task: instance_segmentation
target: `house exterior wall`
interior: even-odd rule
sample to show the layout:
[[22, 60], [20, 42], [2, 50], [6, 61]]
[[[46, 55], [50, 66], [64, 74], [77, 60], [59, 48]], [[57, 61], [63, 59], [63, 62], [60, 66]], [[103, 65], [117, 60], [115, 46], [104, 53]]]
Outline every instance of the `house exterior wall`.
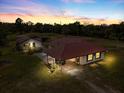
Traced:
[[80, 57], [80, 65], [88, 64], [87, 63], [87, 56], [84, 56]]
[[[85, 56], [81, 56], [79, 62], [80, 65], [84, 65], [90, 63], [97, 61], [103, 60], [104, 58], [105, 52], [100, 52], [100, 58], [96, 59], [95, 54], [94, 52], [93, 56], [93, 60], [89, 61], [88, 60], [88, 56], [87, 55]], [[47, 55], [47, 57], [45, 57], [44, 61], [48, 63], [55, 64], [56, 62], [55, 58], [51, 57], [52, 56]], [[74, 59], [76, 63], [76, 58], [73, 58], [73, 60], [71, 59], [64, 60], [68, 62], [70, 61], [73, 61], [74, 63]]]
[[100, 53], [100, 58], [96, 59], [95, 54], [93, 54], [93, 60], [89, 61], [88, 60], [88, 56], [84, 56], [80, 57], [80, 64], [83, 65], [93, 62], [101, 60], [105, 59], [104, 58], [105, 52], [100, 52], [101, 54]]
[[25, 49], [24, 44], [27, 45], [25, 44], [29, 45], [27, 44], [32, 43], [34, 42], [35, 43], [35, 47], [34, 50], [38, 50], [42, 48], [43, 46], [41, 42], [33, 39], [29, 39], [31, 40], [28, 40], [21, 44], [20, 46], [24, 52], [28, 52], [28, 48], [26, 48]]
[[55, 58], [51, 57], [52, 56], [47, 56], [47, 62], [51, 64], [55, 64]]
[[105, 57], [105, 52], [102, 52], [101, 55], [101, 59], [104, 59]]
[[39, 57], [43, 60], [44, 63], [47, 63], [47, 54], [45, 53], [40, 53]]
[[40, 56], [44, 63], [46, 64], [50, 63], [51, 64], [55, 64], [55, 58], [54, 58], [50, 56], [45, 53], [40, 53]]

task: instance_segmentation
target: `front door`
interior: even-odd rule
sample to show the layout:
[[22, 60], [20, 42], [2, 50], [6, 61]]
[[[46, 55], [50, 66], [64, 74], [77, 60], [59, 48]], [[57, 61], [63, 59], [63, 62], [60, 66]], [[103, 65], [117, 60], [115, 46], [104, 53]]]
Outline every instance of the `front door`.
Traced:
[[76, 61], [75, 61], [78, 65], [80, 62], [80, 57], [76, 57]]

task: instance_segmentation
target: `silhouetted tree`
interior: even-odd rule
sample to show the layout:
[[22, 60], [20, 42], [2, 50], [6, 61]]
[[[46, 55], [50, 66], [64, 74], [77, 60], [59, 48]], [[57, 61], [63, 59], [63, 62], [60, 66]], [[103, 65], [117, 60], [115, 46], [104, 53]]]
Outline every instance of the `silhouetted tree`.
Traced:
[[19, 31], [17, 32], [22, 34], [24, 32], [24, 28], [23, 21], [21, 18], [17, 18], [15, 22], [16, 29]]
[[54, 33], [59, 33], [60, 35], [62, 31], [60, 30], [62, 30], [62, 26], [60, 24], [56, 24], [55, 22], [54, 27]]
[[124, 22], [119, 23], [121, 24], [117, 24], [105, 25], [106, 24], [99, 25], [89, 24], [85, 24], [83, 25], [79, 23], [81, 22], [77, 22], [68, 24], [60, 25], [62, 24], [56, 24], [56, 23], [53, 25], [49, 24], [45, 24], [39, 23], [34, 24], [30, 21], [29, 21], [25, 23], [23, 21], [21, 18], [17, 18], [15, 22], [16, 23], [4, 23], [0, 22], [0, 42], [1, 44], [5, 42], [3, 41], [6, 41], [6, 36], [10, 34], [21, 34], [33, 32], [46, 33], [55, 33], [67, 35], [85, 36], [96, 37], [109, 39], [120, 40], [124, 40]]
[[43, 24], [41, 23], [37, 23], [34, 28], [36, 32], [41, 32], [42, 34], [43, 30]]
[[33, 22], [29, 21], [26, 23], [28, 26], [32, 26], [33, 24]]
[[34, 32], [34, 27], [33, 22], [29, 21], [27, 22], [26, 22], [25, 26], [27, 27], [25, 28], [26, 32]]

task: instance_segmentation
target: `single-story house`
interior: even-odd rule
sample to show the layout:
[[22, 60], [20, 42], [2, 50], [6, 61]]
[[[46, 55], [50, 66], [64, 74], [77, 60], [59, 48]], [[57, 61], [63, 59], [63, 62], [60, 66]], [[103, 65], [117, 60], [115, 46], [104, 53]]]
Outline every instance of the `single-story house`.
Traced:
[[40, 37], [34, 36], [23, 35], [19, 35], [18, 37], [17, 35], [16, 42], [16, 47], [18, 50], [22, 50], [23, 52], [36, 51], [37, 51], [43, 48], [42, 41], [42, 39]]
[[48, 48], [44, 50], [44, 52], [46, 55], [46, 57], [45, 62], [48, 63], [61, 63], [63, 64], [70, 61], [75, 62], [81, 65], [87, 64], [90, 63], [97, 61], [103, 60], [104, 58], [105, 53], [106, 49], [102, 47], [97, 45], [96, 43], [90, 42], [86, 40], [81, 38], [82, 37], [64, 37], [66, 38], [61, 38], [50, 42]]

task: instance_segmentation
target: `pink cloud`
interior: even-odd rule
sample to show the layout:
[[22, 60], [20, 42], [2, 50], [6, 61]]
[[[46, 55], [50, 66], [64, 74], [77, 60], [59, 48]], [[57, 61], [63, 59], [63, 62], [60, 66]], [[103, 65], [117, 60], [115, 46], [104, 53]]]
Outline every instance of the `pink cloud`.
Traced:
[[75, 3], [92, 3], [96, 1], [94, 0], [61, 0], [66, 3], [72, 2]]
[[14, 13], [25, 15], [25, 14], [32, 15], [37, 15], [35, 16], [42, 15], [62, 15], [62, 11], [59, 11], [61, 10], [54, 8], [56, 7], [49, 6], [45, 4], [41, 4], [40, 2], [40, 4], [32, 1], [33, 0], [14, 0], [12, 1], [21, 2], [19, 3], [25, 2], [26, 4], [27, 5], [23, 4], [25, 5], [14, 6], [10, 5], [0, 6], [0, 9], [7, 11], [5, 10], [10, 11], [12, 11], [7, 13], [13, 13], [14, 10]]
[[82, 24], [96, 24], [94, 25], [105, 24], [109, 25], [112, 24], [118, 24], [122, 21], [124, 20], [112, 19], [103, 19], [105, 18], [99, 19], [93, 18], [89, 18], [85, 17], [87, 18], [83, 17], [79, 17], [81, 18], [76, 18], [74, 19], [78, 21]]
[[19, 17], [25, 21], [23, 22], [32, 21], [34, 23], [40, 22], [43, 23], [48, 23], [52, 24], [56, 23], [60, 23], [60, 20], [62, 24], [75, 23], [73, 22], [78, 21], [82, 24], [96, 24], [94, 25], [103, 24], [109, 24], [107, 25], [112, 24], [118, 24], [123, 20], [113, 19], [99, 19], [91, 18], [83, 17], [69, 16], [47, 16], [49, 15], [45, 16], [41, 15], [42, 16], [34, 16], [34, 15], [32, 16], [28, 15], [14, 14], [0, 14], [0, 21], [5, 22], [15, 22], [15, 20]]
[[17, 3], [23, 3], [33, 1], [31, 0], [0, 0], [1, 1], [3, 1], [9, 3], [14, 3], [12, 2]]

